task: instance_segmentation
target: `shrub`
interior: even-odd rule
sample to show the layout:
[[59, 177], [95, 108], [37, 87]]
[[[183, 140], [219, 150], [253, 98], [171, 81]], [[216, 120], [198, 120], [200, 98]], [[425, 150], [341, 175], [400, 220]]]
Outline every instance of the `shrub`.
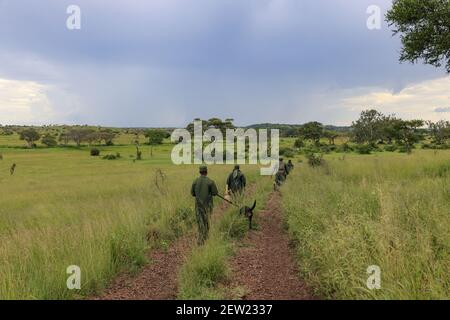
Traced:
[[309, 153], [311, 154], [307, 154], [306, 156], [308, 160], [308, 164], [312, 167], [316, 167], [321, 166], [325, 164], [325, 160], [323, 159], [323, 155], [321, 154]]
[[356, 149], [356, 153], [357, 152], [360, 154], [367, 154], [365, 155], [371, 154], [371, 153], [373, 150], [373, 146], [365, 144], [360, 144], [362, 145], [357, 145], [355, 149]]
[[57, 145], [57, 141], [56, 141], [55, 137], [49, 134], [46, 134], [41, 140], [42, 144], [46, 145], [48, 147], [55, 147]]
[[394, 145], [386, 145], [384, 148], [384, 150], [389, 152], [393, 152], [397, 151], [398, 147], [399, 146], [392, 144]]
[[288, 158], [293, 158], [295, 155], [295, 153], [293, 149], [289, 148], [280, 148], [280, 155]]
[[113, 154], [110, 154], [103, 156], [102, 159], [109, 160], [115, 160], [119, 158], [120, 158], [120, 154], [119, 156]]
[[400, 153], [406, 153], [410, 154], [415, 147], [414, 146], [402, 145], [398, 148], [398, 149]]
[[90, 155], [93, 156], [99, 156], [100, 154], [100, 150], [96, 148], [92, 148], [90, 151]]
[[354, 151], [353, 150], [353, 149], [348, 143], [344, 143], [344, 144], [337, 146], [336, 151], [337, 152], [343, 152], [345, 153]]
[[305, 147], [305, 144], [303, 139], [299, 138], [295, 140], [294, 145], [295, 148], [301, 148]]

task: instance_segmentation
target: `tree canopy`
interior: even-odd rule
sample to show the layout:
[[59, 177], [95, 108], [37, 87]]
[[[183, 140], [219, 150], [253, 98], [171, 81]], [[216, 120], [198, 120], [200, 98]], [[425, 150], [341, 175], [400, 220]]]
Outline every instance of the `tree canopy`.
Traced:
[[425, 63], [438, 67], [445, 65], [447, 72], [450, 72], [450, 0], [394, 0], [392, 8], [388, 12], [386, 16], [386, 20], [393, 29], [393, 34], [400, 34], [403, 47], [401, 51], [400, 62], [409, 61], [415, 64], [419, 59], [423, 59]]

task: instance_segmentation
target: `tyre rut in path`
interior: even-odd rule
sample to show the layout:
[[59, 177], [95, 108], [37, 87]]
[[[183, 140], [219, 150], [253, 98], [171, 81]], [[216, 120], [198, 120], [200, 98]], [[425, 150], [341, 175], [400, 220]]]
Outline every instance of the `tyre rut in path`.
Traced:
[[290, 246], [289, 237], [283, 229], [281, 205], [281, 195], [277, 192], [271, 193], [264, 209], [258, 216], [258, 230], [250, 231], [243, 241], [242, 246], [238, 248], [236, 255], [232, 258], [231, 266], [233, 278], [230, 283], [230, 287], [233, 293], [235, 288], [244, 288], [244, 293], [239, 298], [246, 300], [307, 300], [314, 299], [310, 291], [305, 284], [300, 278], [294, 256], [293, 250]]

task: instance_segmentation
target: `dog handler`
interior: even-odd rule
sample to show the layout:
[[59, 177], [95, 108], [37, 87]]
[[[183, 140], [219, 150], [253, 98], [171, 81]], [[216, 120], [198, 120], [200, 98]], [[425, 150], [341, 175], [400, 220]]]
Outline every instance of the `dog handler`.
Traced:
[[208, 170], [206, 166], [200, 166], [200, 176], [193, 182], [191, 190], [191, 194], [195, 199], [195, 204], [196, 218], [198, 226], [198, 245], [202, 245], [206, 240], [208, 236], [209, 230], [209, 219], [213, 209], [213, 197], [218, 195], [218, 190], [216, 185], [214, 181], [207, 177]]

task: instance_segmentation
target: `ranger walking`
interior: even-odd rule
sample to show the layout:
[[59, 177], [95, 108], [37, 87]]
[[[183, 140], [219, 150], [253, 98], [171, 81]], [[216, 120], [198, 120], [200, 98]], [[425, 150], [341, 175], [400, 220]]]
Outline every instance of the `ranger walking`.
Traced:
[[287, 168], [288, 174], [294, 169], [294, 164], [293, 166], [292, 160], [288, 160]]
[[193, 182], [191, 190], [191, 194], [195, 199], [195, 204], [196, 218], [198, 226], [198, 244], [201, 245], [205, 242], [208, 236], [209, 230], [209, 219], [213, 209], [213, 196], [218, 196], [218, 190], [216, 185], [214, 181], [207, 177], [207, 166], [201, 166], [199, 171], [201, 175]]
[[231, 191], [232, 195], [236, 196], [237, 195], [241, 195], [243, 192], [246, 186], [246, 179], [245, 175], [241, 172], [239, 164], [238, 166], [237, 164], [234, 168], [233, 172], [229, 175], [226, 183], [227, 187], [227, 191]]

